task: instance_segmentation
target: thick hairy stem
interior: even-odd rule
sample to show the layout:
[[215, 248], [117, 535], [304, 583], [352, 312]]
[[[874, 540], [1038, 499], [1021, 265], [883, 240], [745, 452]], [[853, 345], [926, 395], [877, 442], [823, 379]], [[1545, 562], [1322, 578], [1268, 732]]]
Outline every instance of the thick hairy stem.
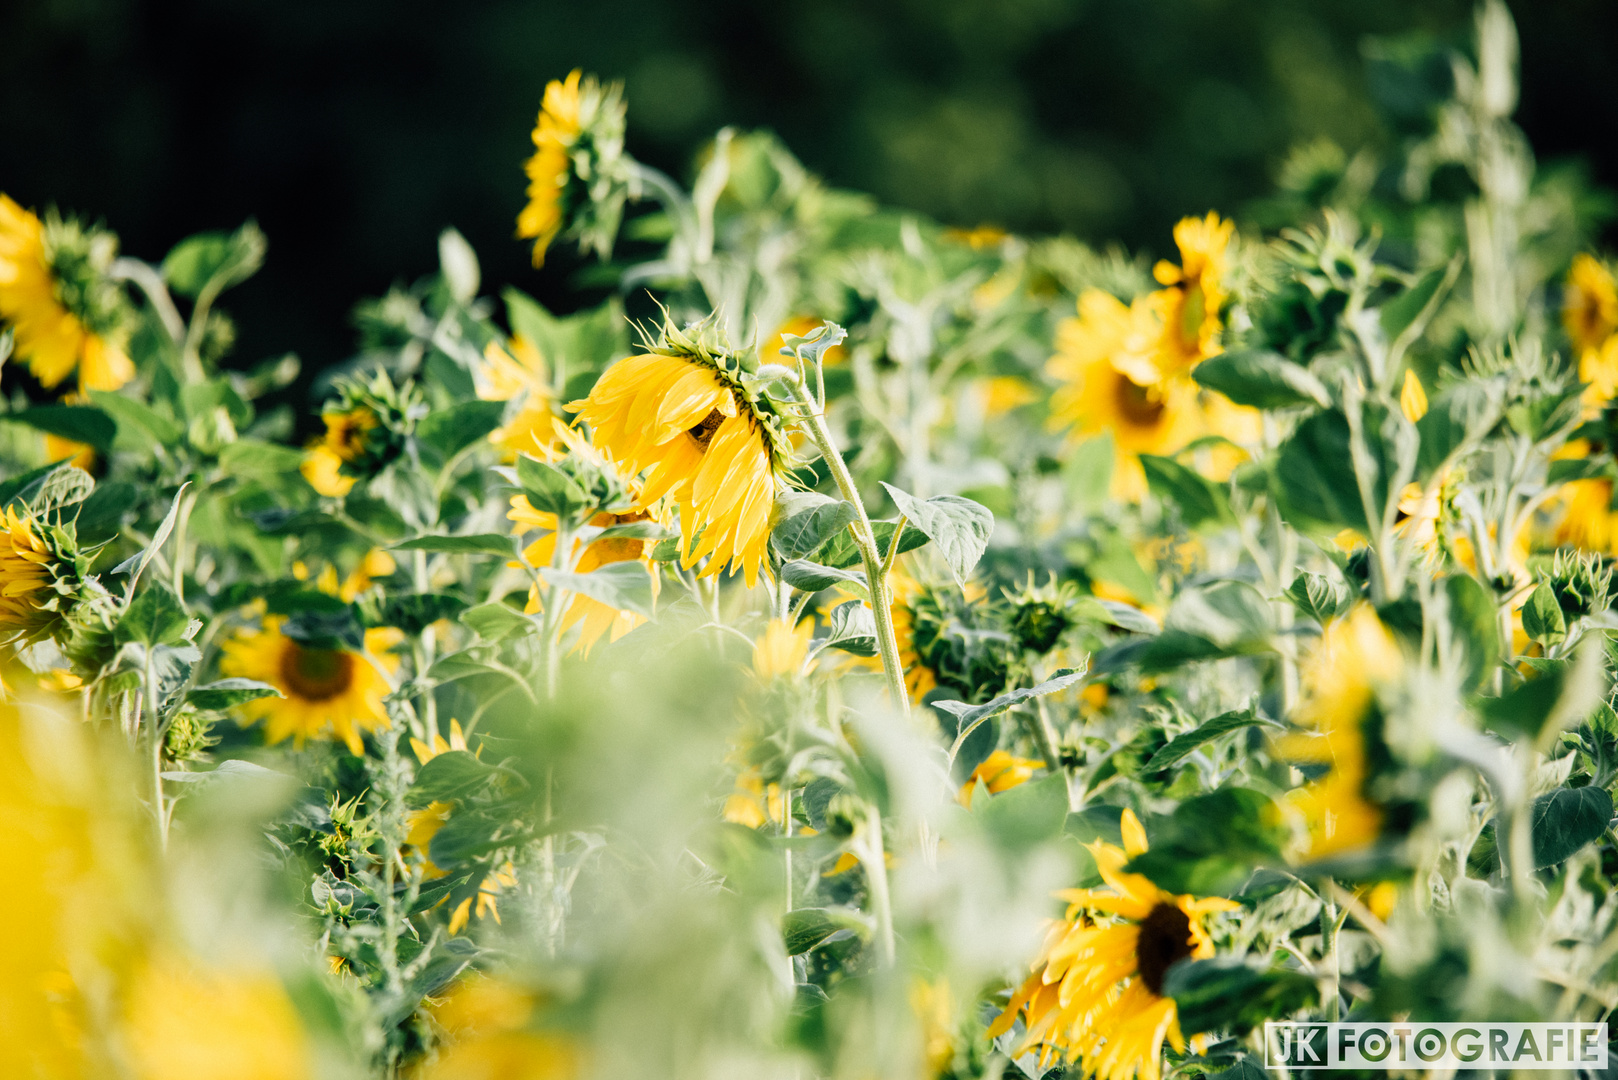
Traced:
[[872, 905], [877, 922], [878, 945], [882, 964], [890, 968], [896, 963], [896, 944], [880, 812], [874, 805], [868, 809], [863, 847], [865, 856], [864, 861]]

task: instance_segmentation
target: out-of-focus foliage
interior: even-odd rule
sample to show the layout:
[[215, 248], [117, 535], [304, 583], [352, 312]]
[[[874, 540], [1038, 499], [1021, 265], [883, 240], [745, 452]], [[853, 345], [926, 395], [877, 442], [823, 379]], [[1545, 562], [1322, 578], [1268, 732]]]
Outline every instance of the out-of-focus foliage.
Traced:
[[[985, 228], [963, 232], [822, 181], [771, 133], [720, 130], [683, 186], [623, 149], [626, 100], [616, 85], [575, 75], [546, 88], [520, 222], [527, 257], [586, 247], [615, 295], [565, 316], [513, 288], [489, 297], [474, 247], [445, 230], [437, 273], [357, 305], [352, 359], [313, 376], [325, 400], [308, 441], [273, 394], [299, 376], [294, 359], [231, 371], [232, 324], [219, 305], [267, 256], [259, 227], [191, 236], [155, 263], [122, 253], [109, 229], [0, 200], [0, 356], [35, 380], [0, 410], [0, 799], [13, 947], [0, 952], [0, 1071], [8, 1076], [481, 1077], [1251, 1077], [1265, 1019], [1604, 1019], [1618, 1002], [1613, 896], [1618, 729], [1611, 685], [1618, 281], [1589, 241], [1609, 202], [1569, 172], [1540, 169], [1515, 123], [1517, 37], [1503, 5], [1484, 4], [1465, 48], [1399, 42], [1373, 58], [1427, 95], [1380, 155], [1303, 142], [1253, 229], [1211, 211], [1178, 221], [1172, 260]], [[630, 324], [622, 298], [651, 295], [657, 317]]]

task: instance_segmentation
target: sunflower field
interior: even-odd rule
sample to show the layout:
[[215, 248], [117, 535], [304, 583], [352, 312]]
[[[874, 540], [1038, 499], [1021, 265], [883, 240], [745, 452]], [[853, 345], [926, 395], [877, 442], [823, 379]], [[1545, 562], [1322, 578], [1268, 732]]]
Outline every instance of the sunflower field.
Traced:
[[1486, 0], [1470, 47], [1395, 57], [1426, 98], [1422, 123], [1392, 156], [1301, 146], [1254, 222], [1210, 212], [1163, 225], [1177, 257], [1157, 262], [1067, 239], [952, 229], [821, 182], [769, 133], [720, 130], [682, 183], [629, 156], [622, 89], [577, 71], [545, 89], [517, 232], [536, 264], [564, 244], [589, 252], [605, 303], [559, 316], [515, 288], [485, 296], [476, 253], [453, 229], [439, 237], [440, 272], [354, 307], [355, 357], [316, 376], [318, 417], [299, 417], [275, 396], [299, 376], [296, 359], [232, 366], [228, 291], [256, 273], [271, 243], [255, 225], [189, 237], [155, 262], [123, 252], [106, 226], [0, 195], [0, 359], [28, 374], [0, 406], [0, 1076], [8, 1078], [550, 1080], [597, 1077], [1263, 1079], [1262, 1023], [1272, 1020], [1607, 1020], [1618, 1006], [1617, 710], [1618, 279], [1591, 241], [1613, 201], [1569, 171], [1540, 169], [1515, 124], [1517, 37], [1503, 4]]

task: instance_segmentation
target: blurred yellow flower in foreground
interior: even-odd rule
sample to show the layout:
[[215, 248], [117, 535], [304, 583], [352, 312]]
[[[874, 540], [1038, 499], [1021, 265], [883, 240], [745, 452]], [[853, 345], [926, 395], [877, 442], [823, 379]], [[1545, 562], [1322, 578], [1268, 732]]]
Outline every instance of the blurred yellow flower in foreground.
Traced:
[[1002, 749], [997, 749], [976, 766], [958, 793], [959, 801], [969, 808], [978, 781], [983, 783], [990, 794], [997, 794], [1019, 785], [1030, 779], [1036, 771], [1045, 767], [1045, 761], [1019, 758]]
[[1166, 1040], [1183, 1053], [1187, 1045], [1179, 1026], [1176, 1002], [1161, 995], [1166, 971], [1180, 959], [1213, 957], [1214, 947], [1202, 922], [1207, 915], [1239, 907], [1231, 900], [1168, 894], [1142, 875], [1124, 872], [1126, 862], [1147, 850], [1146, 834], [1131, 810], [1122, 811], [1122, 848], [1101, 841], [1088, 845], [1106, 887], [1064, 890], [1056, 895], [1070, 903], [1064, 919], [1054, 923], [1034, 967], [1034, 974], [1016, 991], [1000, 1017], [987, 1030], [991, 1039], [1007, 1032], [1021, 1013], [1028, 1028], [1020, 1049], [1039, 1049], [1042, 1064], [1047, 1066], [1059, 1058], [1081, 1063], [1085, 1073], [1101, 1080], [1160, 1080], [1162, 1047]]
[[1429, 404], [1425, 390], [1419, 378], [1413, 370], [1406, 369], [1399, 399], [1402, 413], [1412, 424], [1418, 421], [1428, 412]]
[[1161, 343], [1156, 354], [1157, 363], [1165, 378], [1184, 374], [1202, 360], [1221, 352], [1216, 340], [1221, 329], [1220, 314], [1226, 295], [1223, 282], [1228, 262], [1227, 250], [1235, 225], [1211, 211], [1203, 218], [1186, 217], [1175, 226], [1173, 235], [1181, 256], [1181, 266], [1160, 260], [1154, 268], [1154, 278], [1166, 288], [1152, 295], [1152, 304], [1159, 314], [1162, 326]]
[[535, 1000], [531, 993], [501, 978], [476, 974], [461, 980], [430, 1011], [444, 1035], [437, 1058], [420, 1071], [420, 1080], [568, 1080], [581, 1074], [581, 1053], [572, 1039], [561, 1034], [530, 1029]]
[[757, 767], [749, 767], [742, 770], [736, 778], [735, 791], [727, 797], [723, 812], [723, 820], [754, 829], [761, 828], [766, 822], [779, 824], [785, 821], [785, 805], [779, 783], [765, 785]]
[[330, 497], [347, 496], [357, 478], [342, 472], [343, 466], [354, 461], [365, 452], [368, 433], [378, 425], [379, 419], [372, 409], [361, 406], [342, 412], [326, 412], [322, 416], [327, 432], [309, 446], [301, 471], [308, 483], [320, 494]]
[[766, 681], [778, 677], [794, 677], [806, 673], [804, 663], [814, 630], [814, 619], [806, 617], [799, 622], [796, 628], [789, 627], [785, 621], [776, 619], [770, 621], [764, 633], [755, 643], [752, 656], [753, 668], [759, 678]]
[[1610, 271], [1591, 255], [1581, 253], [1573, 259], [1564, 293], [1563, 324], [1576, 350], [1580, 355], [1601, 348], [1613, 334], [1618, 333], [1618, 285]]
[[[45, 388], [53, 388], [76, 370], [80, 389], [114, 390], [133, 379], [134, 365], [116, 340], [87, 326], [81, 314], [68, 310], [61, 300], [62, 292], [47, 244], [46, 228], [39, 218], [0, 193], [0, 317], [14, 329], [16, 354]], [[110, 263], [116, 246], [110, 235], [102, 234], [90, 240], [89, 261]], [[84, 267], [90, 274], [104, 271], [105, 267]], [[75, 294], [87, 291], [76, 286]]]
[[278, 743], [291, 736], [298, 747], [311, 738], [333, 737], [345, 743], [354, 755], [364, 754], [360, 731], [385, 728], [391, 725], [383, 700], [390, 691], [388, 680], [369, 657], [390, 668], [395, 662], [386, 652], [403, 637], [396, 629], [380, 628], [365, 631], [365, 656], [347, 649], [309, 647], [282, 634], [280, 618], [266, 617], [261, 630], [241, 633], [224, 645], [219, 671], [226, 676], [256, 679], [276, 687], [285, 696], [278, 698], [261, 698], [238, 707], [245, 723], [265, 720], [267, 742]]
[[165, 957], [144, 968], [130, 985], [125, 1021], [129, 1054], [137, 1080], [195, 1080], [202, 1077], [227, 1077], [231, 1080], [303, 1080], [311, 1076], [308, 1048], [300, 1021], [282, 985], [272, 973], [210, 971], [175, 957]]

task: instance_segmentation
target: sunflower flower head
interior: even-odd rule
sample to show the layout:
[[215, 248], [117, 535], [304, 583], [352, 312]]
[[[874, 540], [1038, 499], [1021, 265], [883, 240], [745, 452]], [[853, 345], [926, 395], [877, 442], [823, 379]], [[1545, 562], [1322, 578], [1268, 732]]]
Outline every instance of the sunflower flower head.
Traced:
[[1295, 719], [1312, 733], [1282, 737], [1277, 743], [1278, 753], [1293, 761], [1330, 766], [1324, 776], [1291, 793], [1288, 802], [1301, 817], [1309, 835], [1304, 857], [1313, 859], [1365, 847], [1379, 838], [1385, 810], [1367, 796], [1366, 786], [1371, 774], [1373, 741], [1382, 716], [1377, 694], [1401, 675], [1405, 662], [1396, 642], [1367, 604], [1330, 623], [1302, 672], [1306, 695]]
[[804, 666], [814, 629], [814, 618], [805, 618], [794, 628], [782, 619], [772, 619], [763, 634], [755, 642], [752, 655], [753, 670], [759, 679], [767, 682], [778, 677], [791, 678], [805, 673]]
[[346, 496], [358, 480], [370, 480], [403, 456], [418, 421], [427, 414], [426, 404], [414, 386], [395, 387], [384, 371], [379, 371], [369, 382], [347, 381], [338, 384], [339, 396], [322, 410], [325, 433], [310, 443], [300, 469], [306, 480], [322, 495], [339, 498]]
[[0, 515], [0, 640], [37, 639], [58, 630], [71, 607], [82, 580], [69, 535], [30, 512], [9, 505]]
[[1003, 749], [997, 749], [975, 767], [958, 794], [959, 801], [969, 808], [977, 785], [981, 780], [989, 794], [998, 794], [1028, 781], [1035, 773], [1046, 766], [1045, 761], [1020, 758]]
[[552, 80], [547, 86], [532, 137], [536, 150], [526, 163], [528, 203], [518, 216], [517, 236], [533, 240], [533, 265], [541, 267], [550, 244], [561, 234], [577, 239], [581, 247], [605, 258], [611, 251], [629, 189], [629, 162], [623, 155], [625, 112], [620, 84], [602, 84], [575, 69], [565, 80]]
[[1574, 258], [1564, 292], [1563, 323], [1576, 352], [1581, 355], [1598, 350], [1618, 331], [1618, 283], [1609, 269], [1591, 255], [1581, 253]]
[[126, 296], [109, 274], [118, 249], [115, 235], [49, 211], [43, 220], [0, 193], [0, 319], [13, 330], [15, 352], [44, 387], [53, 388], [76, 373], [79, 389], [114, 390], [134, 377], [134, 367], [124, 350], [128, 335], [129, 310]]
[[1228, 273], [1228, 249], [1235, 225], [1210, 211], [1205, 218], [1185, 218], [1174, 227], [1174, 238], [1182, 259], [1179, 267], [1165, 260], [1154, 267], [1154, 278], [1166, 288], [1153, 295], [1162, 321], [1162, 339], [1158, 354], [1160, 367], [1168, 374], [1183, 373], [1202, 360], [1221, 351], [1216, 341], [1221, 328], [1220, 313], [1227, 296], [1223, 283]]
[[492, 340], [484, 347], [482, 362], [473, 368], [474, 383], [480, 400], [510, 402], [503, 424], [489, 435], [489, 441], [500, 448], [504, 461], [513, 462], [520, 452], [544, 454], [557, 446], [556, 394], [551, 384], [549, 366], [537, 347], [525, 337], [519, 335], [512, 338], [504, 349]]
[[639, 501], [642, 508], [664, 498], [679, 506], [682, 568], [689, 568], [709, 556], [703, 576], [742, 569], [751, 588], [764, 561], [771, 512], [792, 456], [784, 420], [769, 400], [744, 380], [752, 357], [732, 351], [709, 322], [681, 330], [668, 323], [655, 341], [647, 341], [645, 352], [617, 362], [602, 375], [587, 398], [567, 405], [593, 432], [593, 443], [629, 474], [646, 474]]
[[310, 738], [342, 741], [355, 756], [363, 754], [362, 731], [374, 731], [392, 726], [383, 700], [391, 689], [385, 672], [396, 664], [387, 651], [402, 638], [398, 631], [387, 627], [365, 631], [363, 654], [327, 640], [302, 640], [287, 633], [280, 617], [266, 617], [261, 630], [244, 632], [224, 644], [220, 670], [225, 676], [256, 679], [275, 687], [282, 696], [255, 700], [238, 707], [244, 724], [264, 720], [266, 740], [274, 744], [291, 737], [299, 748]]
[[1021, 1049], [1039, 1051], [1042, 1065], [1061, 1059], [1081, 1064], [1086, 1074], [1105, 1080], [1160, 1080], [1163, 1043], [1185, 1050], [1175, 1001], [1161, 994], [1168, 970], [1181, 959], [1209, 959], [1215, 950], [1203, 920], [1211, 914], [1237, 908], [1230, 900], [1169, 894], [1142, 875], [1125, 871], [1128, 861], [1147, 850], [1146, 834], [1132, 811], [1122, 811], [1122, 848], [1102, 841], [1088, 845], [1104, 883], [1101, 888], [1064, 890], [1056, 895], [1069, 903], [1064, 919], [1054, 922], [1030, 975], [987, 1031], [992, 1039], [1010, 1030], [1020, 1016], [1026, 1024]]

